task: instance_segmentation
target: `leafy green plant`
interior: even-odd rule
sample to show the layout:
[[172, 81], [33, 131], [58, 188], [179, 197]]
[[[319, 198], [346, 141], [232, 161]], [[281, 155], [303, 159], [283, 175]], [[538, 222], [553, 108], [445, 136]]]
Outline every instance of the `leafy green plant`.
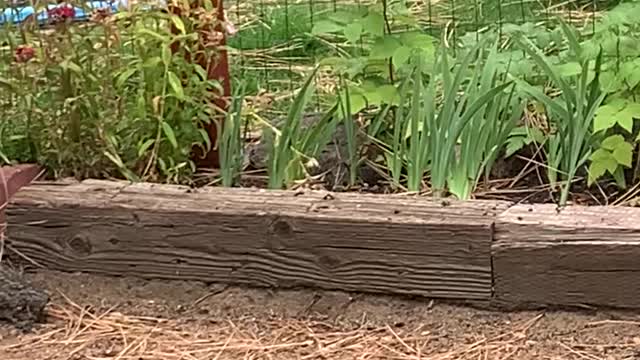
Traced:
[[[640, 38], [640, 24], [636, 17], [640, 12], [640, 3], [623, 3], [607, 12], [597, 24], [597, 30], [594, 36], [582, 42], [586, 57], [595, 57], [599, 49], [603, 55], [603, 62], [600, 77], [601, 90], [606, 94], [605, 103], [597, 110], [593, 125], [599, 145], [590, 158], [588, 186], [608, 174], [614, 178], [619, 187], [626, 188], [625, 169], [633, 168], [633, 152], [640, 142], [640, 135], [634, 129], [635, 119], [640, 119], [640, 104], [637, 99], [640, 82], [640, 50], [636, 45]], [[636, 180], [640, 169], [636, 166], [634, 171]]]
[[543, 144], [546, 142], [546, 136], [541, 130], [535, 127], [523, 126], [513, 128], [507, 139], [504, 157], [507, 158], [515, 154], [526, 146], [534, 143]]
[[328, 111], [320, 121], [308, 128], [304, 128], [302, 122], [305, 108], [314, 91], [313, 80], [318, 70], [317, 66], [309, 75], [294, 99], [284, 122], [279, 129], [274, 127], [267, 128], [263, 134], [265, 142], [270, 146], [267, 161], [267, 169], [269, 177], [269, 187], [273, 189], [279, 189], [290, 186], [297, 180], [304, 178], [307, 166], [313, 166], [319, 153], [324, 149], [335, 129], [336, 124], [334, 120], [337, 106]]
[[[482, 122], [482, 117], [475, 117], [484, 110], [491, 114], [491, 102], [497, 100], [497, 96], [514, 84], [510, 82], [494, 83], [496, 73], [491, 65], [485, 67], [482, 75], [479, 79], [475, 74], [468, 78], [470, 65], [473, 60], [484, 61], [478, 58], [481, 47], [485, 45], [481, 42], [453, 67], [446, 48], [440, 47], [431, 76], [425, 88], [424, 74], [426, 69], [424, 60], [417, 56], [411, 79], [411, 93], [407, 82], [402, 86], [401, 99], [410, 99], [401, 103], [396, 112], [396, 126], [402, 126], [401, 130], [395, 128], [391, 166], [396, 173], [395, 178], [398, 178], [398, 165], [404, 158], [406, 162], [408, 183], [407, 187], [411, 191], [420, 191], [425, 171], [430, 170], [432, 188], [434, 196], [439, 197], [444, 195], [448, 185], [459, 185], [451, 182], [457, 164], [467, 167], [459, 171], [467, 178], [469, 174], [464, 172], [474, 166], [470, 163], [474, 159], [455, 156], [460, 137], [467, 126], [472, 122]], [[488, 139], [484, 144], [467, 142], [464, 146], [465, 153], [474, 148], [489, 146], [493, 150]], [[442, 103], [439, 103], [438, 88], [441, 88]], [[475, 164], [475, 172], [480, 171], [482, 165]], [[483, 93], [473, 89], [481, 85]], [[402, 134], [408, 134], [406, 142]], [[409, 117], [405, 122], [405, 116]]]
[[345, 84], [342, 78], [342, 86], [345, 90], [345, 96], [342, 98], [338, 97], [338, 101], [344, 126], [347, 144], [347, 148], [349, 159], [349, 185], [354, 186], [357, 180], [357, 173], [359, 164], [359, 160], [358, 144], [356, 140], [356, 131], [358, 131], [354, 123], [353, 114], [351, 106], [351, 98], [348, 87]]
[[[193, 146], [210, 147], [208, 136], [201, 127], [220, 113], [210, 101], [219, 87], [218, 81], [208, 80], [204, 68], [187, 60], [188, 55], [200, 54], [210, 56], [218, 51], [210, 40], [212, 34], [202, 30], [201, 24], [212, 17], [213, 7], [207, 5], [187, 21], [158, 9], [141, 9], [135, 6], [116, 14], [97, 10], [89, 23], [79, 27], [68, 21], [54, 23], [51, 31], [45, 32], [28, 27], [10, 27], [1, 36], [10, 47], [0, 59], [0, 79], [13, 91], [0, 95], [3, 123], [1, 138], [4, 160], [38, 162], [49, 168], [54, 176], [99, 177], [124, 177], [131, 180], [161, 180], [173, 182], [185, 182], [196, 167], [190, 159]], [[174, 25], [178, 33], [172, 33], [170, 25]], [[17, 56], [28, 51], [29, 57]]]
[[[602, 140], [598, 149], [596, 149], [590, 158], [591, 162], [589, 168], [588, 185], [590, 186], [607, 173], [613, 176], [620, 188], [626, 188], [626, 182], [624, 174], [624, 168], [631, 168], [634, 148], [633, 142], [640, 142], [640, 133], [631, 142], [626, 140], [624, 136], [620, 134], [613, 133]], [[620, 128], [627, 134], [633, 134], [633, 129], [634, 119], [640, 118], [640, 104], [625, 100], [620, 97], [613, 97], [611, 101], [606, 104], [599, 107], [594, 118], [594, 132], [601, 136], [616, 130], [616, 125]]]
[[564, 76], [560, 72], [531, 41], [523, 37], [515, 37], [516, 42], [536, 63], [561, 91], [559, 98], [553, 99], [538, 88], [530, 85], [523, 81], [519, 81], [520, 88], [541, 102], [546, 108], [551, 117], [555, 121], [556, 133], [550, 136], [547, 145], [548, 176], [552, 184], [556, 184], [559, 173], [564, 181], [561, 187], [559, 205], [564, 206], [567, 202], [572, 182], [577, 172], [588, 160], [593, 146], [593, 132], [592, 125], [597, 111], [606, 96], [600, 89], [599, 77], [602, 61], [601, 51], [595, 61], [595, 65], [591, 69], [591, 60], [584, 56], [582, 47], [579, 42], [577, 32], [565, 22], [561, 22], [562, 29], [568, 41], [570, 50], [580, 71], [575, 76]]
[[[472, 116], [470, 121], [462, 130], [459, 143], [459, 154], [455, 157], [448, 183], [449, 191], [460, 199], [469, 199], [482, 174], [487, 178], [497, 158], [501, 153], [512, 131], [522, 116], [526, 104], [516, 91], [513, 83], [509, 92], [503, 91], [498, 92], [476, 113]], [[491, 93], [493, 89], [507, 82], [505, 71], [500, 72], [497, 42], [491, 48], [486, 57], [484, 48], [479, 51], [478, 57], [480, 64], [475, 70], [464, 95], [467, 103], [472, 104], [483, 95]]]
[[594, 151], [590, 157], [591, 162], [589, 168], [588, 185], [593, 184], [596, 180], [607, 172], [612, 175], [621, 187], [625, 188], [625, 181], [622, 167], [630, 168], [632, 164], [633, 145], [627, 142], [622, 135], [611, 135], [602, 141], [599, 148]]
[[243, 113], [242, 113], [245, 96], [245, 87], [243, 83], [235, 92], [232, 100], [230, 109], [226, 115], [222, 127], [218, 123], [219, 131], [218, 130], [219, 138], [217, 143], [219, 147], [219, 155], [220, 169], [222, 180], [222, 185], [226, 187], [235, 186], [242, 168], [244, 157], [244, 152], [243, 141], [241, 132], [242, 128]]
[[[415, 54], [432, 60], [435, 52], [434, 38], [422, 32], [409, 10], [403, 2], [388, 2], [384, 0], [378, 0], [374, 4], [331, 13], [315, 24], [312, 33], [317, 36], [339, 36], [345, 40], [344, 46], [339, 47], [339, 55], [322, 59], [322, 64], [330, 66], [339, 74], [359, 83], [343, 89], [341, 96], [345, 96], [348, 89], [351, 112], [355, 114], [370, 106], [379, 106], [389, 103], [396, 104], [398, 100], [397, 88], [393, 86], [397, 77], [406, 76], [410, 69], [409, 59]], [[397, 33], [392, 33], [392, 27], [407, 27], [412, 30]]]

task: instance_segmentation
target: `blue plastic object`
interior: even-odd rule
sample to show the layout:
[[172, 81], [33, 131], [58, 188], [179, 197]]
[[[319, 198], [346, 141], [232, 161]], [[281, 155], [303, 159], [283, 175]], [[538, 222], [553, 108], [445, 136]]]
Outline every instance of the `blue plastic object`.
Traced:
[[[31, 6], [17, 6], [0, 10], [0, 25], [11, 23], [16, 25], [25, 21], [35, 15], [39, 24], [47, 24], [49, 15], [47, 10], [51, 10], [62, 5], [69, 6], [65, 4], [50, 4], [46, 7], [48, 9], [36, 14], [35, 9]], [[127, 6], [127, 0], [114, 0], [110, 1], [87, 1], [84, 8], [78, 7], [74, 7], [75, 12], [74, 21], [81, 21], [88, 20], [91, 12], [94, 10], [107, 8], [113, 13], [118, 12], [119, 8]]]

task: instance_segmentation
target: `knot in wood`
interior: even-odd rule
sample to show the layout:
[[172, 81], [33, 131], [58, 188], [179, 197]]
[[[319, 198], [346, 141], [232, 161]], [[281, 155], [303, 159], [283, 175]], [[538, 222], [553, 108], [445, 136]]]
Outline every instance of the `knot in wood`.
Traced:
[[279, 218], [277, 218], [271, 225], [270, 229], [273, 234], [280, 237], [292, 237], [294, 232], [293, 229], [292, 225], [287, 221], [283, 219]]
[[70, 250], [76, 255], [81, 256], [85, 256], [90, 255], [92, 251], [92, 247], [90, 241], [84, 236], [79, 234], [72, 237], [67, 243]]

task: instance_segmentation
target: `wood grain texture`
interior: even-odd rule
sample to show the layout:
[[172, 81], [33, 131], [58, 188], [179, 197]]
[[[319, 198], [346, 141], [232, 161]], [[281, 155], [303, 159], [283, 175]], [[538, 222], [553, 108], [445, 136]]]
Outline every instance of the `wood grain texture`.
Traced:
[[495, 301], [520, 307], [529, 307], [533, 305], [548, 305], [571, 306], [594, 305], [629, 308], [640, 308], [640, 211], [634, 208], [600, 207], [568, 207], [560, 211], [553, 205], [516, 205], [497, 217], [495, 227], [495, 241], [492, 248], [495, 288]]
[[27, 187], [17, 195], [9, 208], [9, 239], [11, 247], [46, 267], [66, 271], [82, 271], [114, 275], [136, 275], [141, 277], [207, 281], [275, 287], [304, 286], [352, 291], [410, 294], [432, 297], [486, 300], [490, 298], [492, 281], [490, 251], [494, 216], [508, 207], [508, 203], [487, 201], [442, 203], [423, 198], [316, 192], [297, 193], [282, 191], [208, 188], [195, 190], [183, 187], [89, 181], [70, 185], [41, 184]]

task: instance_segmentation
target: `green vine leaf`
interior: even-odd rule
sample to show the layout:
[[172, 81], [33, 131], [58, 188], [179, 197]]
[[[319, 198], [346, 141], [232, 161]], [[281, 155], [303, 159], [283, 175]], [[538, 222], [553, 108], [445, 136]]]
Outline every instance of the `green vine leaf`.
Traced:
[[353, 44], [359, 41], [362, 35], [363, 27], [361, 23], [359, 22], [356, 22], [349, 24], [344, 28], [343, 32], [348, 42], [352, 43]]
[[597, 111], [594, 120], [594, 133], [612, 128], [616, 123], [619, 125], [629, 133], [633, 132], [633, 120], [640, 118], [640, 104], [627, 101], [626, 99], [617, 98], [607, 104], [600, 107]]
[[557, 71], [559, 72], [560, 76], [564, 77], [568, 77], [580, 75], [582, 71], [582, 69], [581, 65], [577, 62], [570, 62], [568, 63], [567, 63], [556, 66]]
[[632, 164], [633, 146], [625, 141], [624, 143], [620, 144], [619, 147], [614, 150], [612, 154], [615, 159], [619, 164], [631, 169]]
[[588, 185], [591, 186], [597, 179], [601, 177], [607, 172], [613, 174], [618, 167], [618, 163], [610, 152], [603, 149], [598, 149], [592, 154], [590, 158], [591, 162], [588, 171]]
[[602, 90], [607, 93], [614, 93], [618, 91], [624, 87], [624, 78], [621, 77], [613, 71], [609, 70], [607, 71], [603, 71], [600, 75], [600, 81]]
[[412, 53], [412, 49], [406, 46], [402, 46], [398, 48], [397, 48], [392, 57], [392, 61], [394, 66], [397, 68], [399, 68], [408, 63]]
[[626, 142], [622, 135], [613, 135], [606, 138], [601, 144], [601, 148], [610, 152], [617, 163], [618, 164], [628, 167], [631, 167], [632, 161], [633, 147], [630, 143]]
[[385, 85], [378, 87], [377, 91], [383, 100], [383, 102], [385, 102], [389, 104], [395, 105], [399, 104], [400, 100], [400, 96], [398, 91], [396, 87], [392, 85]]
[[363, 31], [376, 37], [381, 37], [384, 35], [384, 31], [385, 23], [384, 18], [381, 13], [375, 12], [370, 12], [362, 21]]
[[383, 60], [391, 58], [394, 54], [397, 49], [402, 46], [399, 40], [392, 36], [385, 36], [376, 40], [370, 52], [369, 57], [376, 60]]
[[320, 35], [327, 34], [336, 33], [343, 30], [344, 26], [341, 25], [329, 20], [321, 20], [314, 25], [312, 29], [312, 35]]
[[[349, 87], [348, 95], [349, 97], [349, 102], [348, 102], [350, 106], [351, 114], [354, 115], [363, 110], [367, 107], [367, 99], [362, 89], [358, 87]], [[341, 92], [339, 96], [340, 96], [340, 100], [343, 104], [347, 104], [346, 92]]]
[[183, 100], [185, 99], [185, 95], [183, 87], [180, 80], [174, 72], [170, 71], [167, 74], [167, 78], [170, 85], [175, 95], [178, 99]]

